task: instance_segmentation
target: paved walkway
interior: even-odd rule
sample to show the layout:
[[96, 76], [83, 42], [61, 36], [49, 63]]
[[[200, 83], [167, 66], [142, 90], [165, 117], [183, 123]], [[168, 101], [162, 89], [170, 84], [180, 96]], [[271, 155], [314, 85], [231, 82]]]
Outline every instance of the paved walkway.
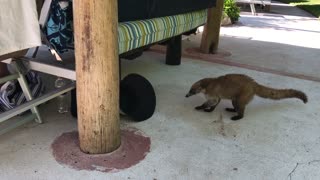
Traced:
[[[229, 51], [233, 56], [224, 58], [224, 60], [237, 66], [240, 64], [243, 67], [249, 67], [249, 69], [258, 69], [269, 72], [320, 81], [320, 23], [319, 19], [313, 17], [308, 13], [290, 5], [279, 3], [272, 3], [271, 9], [271, 13], [259, 13], [258, 16], [252, 16], [250, 12], [243, 12], [238, 23], [231, 26], [221, 28], [220, 51]], [[201, 34], [190, 38], [191, 41], [185, 41], [185, 47], [198, 47], [201, 39]]]

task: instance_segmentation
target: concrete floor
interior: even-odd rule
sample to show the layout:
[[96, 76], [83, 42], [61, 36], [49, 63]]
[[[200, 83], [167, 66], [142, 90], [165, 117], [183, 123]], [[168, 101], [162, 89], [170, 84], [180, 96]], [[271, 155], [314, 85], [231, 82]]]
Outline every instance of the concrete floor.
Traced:
[[[320, 135], [319, 130], [320, 126], [319, 115], [320, 83], [301, 79], [250, 70], [242, 68], [184, 58], [181, 66], [170, 67], [163, 64], [165, 55], [147, 51], [143, 56], [134, 61], [123, 61], [123, 74], [136, 72], [143, 75], [150, 80], [155, 89], [157, 97], [157, 108], [153, 117], [147, 121], [136, 123], [125, 117], [120, 120], [122, 128], [133, 127], [138, 128], [151, 138], [151, 149], [144, 160], [130, 168], [112, 173], [104, 173], [96, 171], [80, 171], [57, 163], [52, 155], [51, 144], [55, 138], [66, 132], [77, 130], [76, 120], [68, 114], [58, 114], [55, 110], [54, 100], [40, 107], [46, 122], [40, 125], [31, 123], [0, 136], [0, 179], [139, 179], [266, 179], [320, 179]], [[279, 88], [296, 88], [305, 92], [309, 97], [309, 101], [306, 105], [295, 99], [276, 101], [255, 98], [247, 109], [245, 118], [239, 121], [232, 121], [228, 119], [233, 115], [223, 110], [232, 104], [224, 100], [213, 113], [197, 112], [193, 108], [203, 102], [203, 97], [197, 96], [187, 99], [184, 96], [193, 82], [204, 77], [213, 77], [228, 73], [240, 73], [247, 74], [263, 84]], [[301, 51], [307, 61], [300, 63], [299, 58], [295, 58], [298, 53], [293, 56], [288, 44], [299, 42], [293, 34], [305, 33], [312, 33], [307, 31], [291, 32], [293, 35], [285, 42], [270, 43], [278, 40], [278, 36], [272, 36], [260, 42], [262, 47], [253, 49], [257, 44], [247, 42], [256, 42], [252, 40], [246, 40], [236, 37], [243, 37], [242, 28], [253, 29], [249, 32], [259, 31], [257, 25], [248, 28], [245, 23], [252, 19], [258, 21], [261, 17], [243, 15], [240, 20], [244, 24], [230, 27], [222, 28], [221, 49], [232, 53], [231, 58], [227, 60], [258, 66], [262, 66], [320, 77], [317, 75], [319, 66], [315, 66], [315, 57], [319, 57], [319, 47], [309, 47], [307, 43], [295, 44]], [[273, 34], [283, 30], [262, 29], [267, 32]], [[277, 59], [282, 55], [282, 59], [269, 63], [265, 59]], [[233, 28], [239, 30], [239, 35], [233, 37]], [[281, 27], [286, 20], [278, 21], [273, 20], [273, 24], [279, 22]], [[319, 26], [319, 21], [312, 21], [315, 27]], [[264, 33], [253, 36], [263, 38]], [[198, 44], [198, 37], [194, 37], [194, 43]], [[273, 49], [275, 44], [279, 45], [279, 50]], [[185, 42], [185, 46], [189, 46], [191, 42]], [[296, 24], [296, 28], [305, 28]]]

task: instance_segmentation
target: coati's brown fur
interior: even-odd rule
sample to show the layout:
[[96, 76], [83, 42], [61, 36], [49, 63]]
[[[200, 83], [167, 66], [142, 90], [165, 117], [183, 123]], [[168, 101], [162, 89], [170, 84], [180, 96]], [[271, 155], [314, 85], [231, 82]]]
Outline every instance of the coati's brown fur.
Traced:
[[243, 118], [246, 105], [253, 99], [254, 95], [259, 96], [263, 98], [267, 98], [277, 100], [288, 98], [296, 98], [301, 99], [306, 104], [308, 100], [306, 94], [300, 91], [292, 89], [276, 89], [268, 87], [261, 85], [256, 82], [251, 78], [245, 75], [239, 74], [228, 74], [215, 78], [208, 78], [202, 79], [197, 82], [193, 84], [189, 92], [186, 96], [187, 97], [200, 93], [202, 93], [206, 96], [207, 100], [205, 103], [200, 106], [194, 107], [198, 110], [203, 110], [207, 112], [212, 112], [219, 103], [221, 99], [228, 99], [232, 100], [233, 108], [226, 108], [227, 111], [233, 112], [237, 112], [239, 114], [231, 118], [233, 120], [238, 120]]

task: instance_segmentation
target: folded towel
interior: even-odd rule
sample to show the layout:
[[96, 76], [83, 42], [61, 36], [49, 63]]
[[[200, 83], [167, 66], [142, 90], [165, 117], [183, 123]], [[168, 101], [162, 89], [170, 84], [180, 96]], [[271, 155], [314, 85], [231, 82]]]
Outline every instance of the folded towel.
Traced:
[[[26, 98], [17, 80], [13, 80], [7, 82], [0, 87], [0, 114], [2, 113], [26, 102]], [[34, 98], [38, 97], [42, 95], [45, 89], [44, 85], [40, 77], [36, 72], [30, 71], [25, 76], [26, 79], [28, 83], [28, 85], [32, 95]]]
[[35, 0], [1, 0], [0, 3], [0, 55], [2, 55], [29, 48], [39, 46], [41, 45], [40, 31], [38, 19], [36, 4]]

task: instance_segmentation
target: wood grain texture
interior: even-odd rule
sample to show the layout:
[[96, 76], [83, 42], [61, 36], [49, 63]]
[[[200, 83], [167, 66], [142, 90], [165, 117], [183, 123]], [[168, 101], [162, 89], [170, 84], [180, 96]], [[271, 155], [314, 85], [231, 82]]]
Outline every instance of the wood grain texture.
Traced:
[[74, 17], [75, 39], [76, 68], [77, 80], [78, 123], [80, 147], [83, 152], [93, 154], [98, 154], [112, 152], [120, 146], [119, 107], [119, 72], [118, 49], [118, 32], [117, 34], [118, 23], [117, 0], [78, 0], [74, 2]]
[[224, 0], [217, 0], [216, 3], [216, 7], [215, 7], [208, 9], [208, 16], [206, 25], [204, 27], [204, 31], [203, 31], [201, 43], [200, 48], [202, 53], [206, 53], [207, 54], [212, 53], [216, 53], [218, 49], [220, 32], [220, 27], [222, 14], [223, 8]]

